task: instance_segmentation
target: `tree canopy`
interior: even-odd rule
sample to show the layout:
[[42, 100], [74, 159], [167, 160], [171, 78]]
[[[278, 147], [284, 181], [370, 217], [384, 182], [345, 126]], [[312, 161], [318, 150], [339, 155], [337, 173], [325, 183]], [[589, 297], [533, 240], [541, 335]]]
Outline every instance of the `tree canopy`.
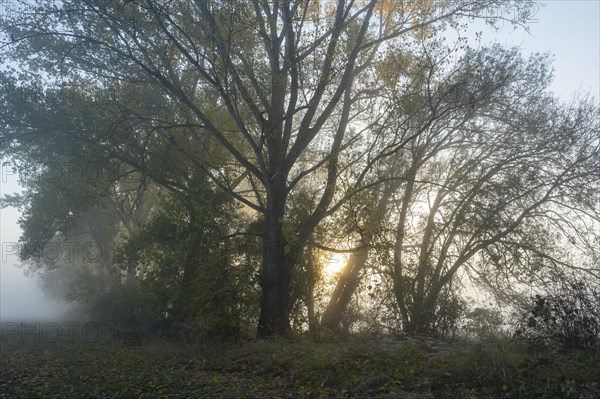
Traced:
[[[534, 9], [532, 1], [477, 0], [431, 1], [305, 1], [49, 1], [7, 14], [0, 19], [3, 58], [0, 136], [1, 151], [24, 171], [39, 166], [38, 178], [25, 179], [26, 195], [3, 200], [24, 207], [22, 259], [34, 257], [35, 249], [71, 237], [86, 225], [98, 247], [114, 241], [119, 249], [104, 257], [105, 265], [122, 264], [121, 272], [105, 266], [115, 280], [154, 299], [155, 318], [199, 319], [218, 329], [255, 321], [260, 338], [290, 334], [290, 313], [306, 307], [307, 324], [315, 326], [319, 305], [323, 310], [323, 325], [335, 331], [342, 322], [367, 272], [379, 274], [392, 312], [396, 312], [404, 329], [418, 332], [432, 330], [445, 293], [464, 276], [507, 300], [520, 284], [534, 284], [569, 268], [598, 276], [598, 190], [600, 149], [598, 107], [586, 99], [563, 105], [547, 93], [551, 74], [545, 56], [521, 57], [517, 51], [498, 47], [470, 49], [463, 42], [445, 43], [445, 30], [462, 30], [470, 17], [525, 25]], [[322, 251], [351, 253], [326, 303], [316, 303]], [[206, 320], [207, 310], [221, 307], [215, 318], [235, 321], [229, 326]], [[105, 222], [111, 226], [102, 238], [93, 235]]]

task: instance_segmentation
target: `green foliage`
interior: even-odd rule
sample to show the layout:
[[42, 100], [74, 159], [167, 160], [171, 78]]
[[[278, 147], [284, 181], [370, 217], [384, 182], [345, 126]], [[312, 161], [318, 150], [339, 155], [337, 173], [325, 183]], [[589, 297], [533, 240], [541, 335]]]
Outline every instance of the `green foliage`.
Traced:
[[244, 254], [252, 252], [252, 243], [247, 239], [232, 236], [236, 230], [236, 210], [227, 197], [213, 191], [204, 183], [197, 181], [194, 196], [173, 196], [164, 198], [158, 211], [121, 250], [122, 262], [134, 261], [138, 265], [137, 310], [141, 322], [165, 333], [181, 337], [194, 335], [200, 339], [220, 337], [237, 340], [241, 333], [246, 331], [255, 313], [257, 301], [255, 279], [256, 265]]

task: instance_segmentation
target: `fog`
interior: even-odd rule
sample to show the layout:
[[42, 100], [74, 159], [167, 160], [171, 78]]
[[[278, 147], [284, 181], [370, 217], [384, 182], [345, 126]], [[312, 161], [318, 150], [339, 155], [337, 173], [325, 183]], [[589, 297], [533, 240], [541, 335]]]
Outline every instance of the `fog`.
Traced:
[[46, 297], [39, 289], [36, 278], [29, 278], [23, 275], [23, 270], [18, 268], [12, 263], [3, 263], [1, 271], [0, 294], [0, 321], [28, 321], [32, 320], [45, 321], [52, 321], [63, 320], [65, 313], [72, 307], [66, 303], [61, 303]]
[[[29, 277], [24, 275], [25, 269], [17, 266], [21, 264], [15, 251], [21, 231], [18, 225], [18, 220], [20, 213], [18, 209], [10, 207], [0, 210], [0, 240], [2, 244], [0, 270], [0, 321], [29, 321], [33, 320], [46, 321], [54, 321], [61, 320], [65, 314], [72, 306], [66, 303], [61, 303], [46, 297], [41, 291], [38, 285], [38, 280], [35, 276]], [[0, 195], [19, 193], [18, 177], [13, 174], [10, 165], [3, 165], [0, 183]]]

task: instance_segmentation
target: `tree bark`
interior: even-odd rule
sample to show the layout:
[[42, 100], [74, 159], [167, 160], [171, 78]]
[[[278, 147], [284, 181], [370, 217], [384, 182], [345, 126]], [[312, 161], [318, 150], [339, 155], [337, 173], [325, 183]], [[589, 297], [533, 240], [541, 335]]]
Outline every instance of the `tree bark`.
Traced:
[[413, 165], [407, 175], [407, 180], [401, 207], [395, 236], [393, 272], [393, 291], [400, 310], [403, 321], [403, 327], [405, 331], [410, 333], [410, 324], [412, 318], [409, 312], [409, 307], [406, 300], [407, 290], [408, 288], [405, 283], [405, 279], [403, 271], [404, 266], [402, 256], [404, 249], [405, 233], [406, 235], [405, 227], [408, 211], [411, 202], [415, 184], [415, 179], [418, 167], [414, 160]]
[[344, 313], [360, 281], [360, 273], [363, 269], [367, 259], [368, 251], [368, 246], [365, 245], [361, 250], [351, 255], [341, 275], [331, 296], [330, 300], [321, 320], [322, 327], [331, 331], [338, 331], [343, 318]]
[[260, 313], [257, 334], [258, 338], [267, 338], [279, 336], [287, 336], [291, 329], [289, 319], [289, 292], [290, 268], [286, 261], [285, 249], [286, 244], [283, 232], [283, 225], [282, 220], [284, 212], [286, 195], [285, 180], [281, 175], [271, 186], [271, 192], [267, 199], [267, 209], [263, 242], [263, 257], [261, 281], [261, 292]]

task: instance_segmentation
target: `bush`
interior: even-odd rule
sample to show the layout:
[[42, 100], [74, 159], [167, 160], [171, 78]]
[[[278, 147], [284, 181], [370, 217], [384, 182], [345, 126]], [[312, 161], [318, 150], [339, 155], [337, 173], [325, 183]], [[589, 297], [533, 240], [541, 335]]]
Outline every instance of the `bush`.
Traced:
[[503, 331], [504, 319], [501, 312], [496, 309], [477, 307], [471, 311], [466, 315], [464, 325], [463, 327], [465, 335], [470, 339], [481, 340], [485, 340], [497, 338], [502, 335]]
[[517, 334], [522, 336], [535, 346], [552, 347], [564, 350], [582, 349], [598, 351], [598, 345], [600, 341], [600, 292], [580, 281], [564, 283], [560, 288], [546, 295], [536, 295], [531, 298], [531, 302], [524, 306], [521, 312]]
[[451, 338], [455, 337], [459, 329], [459, 321], [463, 318], [467, 308], [466, 302], [457, 295], [449, 292], [441, 295], [434, 317], [432, 325], [432, 329], [433, 335], [442, 338]]

